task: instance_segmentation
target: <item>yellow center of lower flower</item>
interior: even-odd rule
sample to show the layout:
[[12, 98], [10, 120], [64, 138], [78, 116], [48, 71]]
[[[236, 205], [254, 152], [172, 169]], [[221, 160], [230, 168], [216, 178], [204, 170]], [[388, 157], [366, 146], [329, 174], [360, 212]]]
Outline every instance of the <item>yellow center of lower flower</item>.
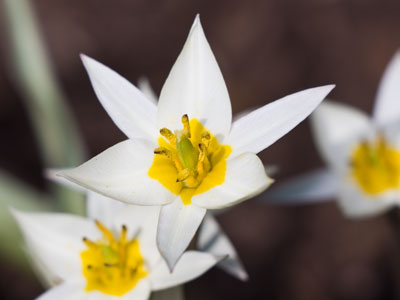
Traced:
[[81, 256], [83, 268], [83, 274], [87, 281], [85, 290], [88, 292], [97, 290], [106, 294], [116, 296], [122, 296], [135, 287], [138, 282], [148, 274], [144, 264], [144, 260], [140, 252], [139, 240], [135, 239], [127, 240], [127, 228], [123, 225], [119, 239], [115, 239], [114, 234], [100, 223], [96, 221], [96, 225], [103, 234], [103, 238], [95, 242], [89, 240], [86, 238], [82, 238], [88, 249], [81, 252]]
[[155, 155], [152, 165], [147, 174], [152, 178], [159, 181], [162, 185], [173, 193], [180, 196], [184, 204], [186, 205], [191, 203], [191, 199], [194, 195], [203, 193], [224, 182], [226, 170], [226, 160], [232, 151], [231, 146], [219, 144], [217, 139], [196, 119], [189, 120], [187, 115], [182, 116], [183, 129], [175, 131], [175, 133], [166, 128], [162, 128], [160, 131], [161, 136], [158, 141], [160, 147], [154, 150]]
[[353, 177], [365, 193], [371, 195], [377, 195], [391, 189], [396, 189], [400, 188], [400, 152], [388, 144], [383, 137], [379, 137], [375, 142], [362, 142], [353, 151], [351, 159], [351, 173]]

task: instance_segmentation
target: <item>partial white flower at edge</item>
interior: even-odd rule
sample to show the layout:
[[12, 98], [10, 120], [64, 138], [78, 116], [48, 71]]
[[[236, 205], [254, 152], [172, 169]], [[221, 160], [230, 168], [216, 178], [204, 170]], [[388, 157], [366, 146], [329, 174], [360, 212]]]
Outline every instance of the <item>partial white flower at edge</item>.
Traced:
[[[219, 225], [215, 217], [211, 213], [207, 213], [200, 227], [197, 240], [196, 250], [227, 258], [220, 261], [216, 266], [240, 280], [247, 281], [249, 277], [240, 259], [234, 246], [225, 233]], [[51, 169], [47, 169], [44, 174], [48, 179], [71, 188], [87, 193], [87, 215], [91, 220], [101, 219], [105, 226], [112, 226], [113, 218], [120, 211], [130, 207], [137, 207], [125, 203], [108, 198], [102, 195], [83, 188], [63, 178], [55, 175], [61, 170]], [[158, 209], [156, 206], [154, 209]]]
[[115, 123], [129, 138], [103, 152], [77, 168], [59, 173], [64, 177], [87, 188], [122, 202], [139, 205], [162, 205], [158, 226], [157, 245], [171, 270], [192, 239], [205, 215], [207, 209], [219, 209], [233, 205], [257, 195], [268, 187], [272, 181], [266, 174], [262, 163], [256, 154], [268, 147], [307, 117], [327, 95], [333, 89], [332, 85], [309, 89], [288, 96], [255, 110], [231, 124], [232, 118], [230, 98], [222, 75], [197, 16], [185, 44], [162, 89], [157, 106], [146, 98], [142, 92], [111, 69], [86, 56], [81, 56], [97, 96], [101, 103]]
[[326, 101], [319, 106], [311, 116], [312, 130], [317, 147], [328, 168], [314, 171], [291, 179], [267, 193], [263, 198], [266, 203], [287, 204], [297, 204], [321, 202], [337, 198], [339, 205], [345, 216], [352, 218], [368, 217], [377, 215], [384, 212], [400, 203], [400, 52], [397, 52], [388, 65], [380, 82], [371, 119], [362, 111], [347, 105], [331, 101]]
[[[136, 206], [125, 207], [122, 211], [112, 205], [113, 200], [108, 199], [108, 208], [114, 212], [113, 217], [108, 213], [104, 217], [100, 215], [96, 216], [97, 221], [73, 215], [57, 213], [28, 213], [11, 210], [25, 237], [27, 250], [38, 271], [44, 273], [44, 277], [50, 280], [52, 288], [37, 298], [41, 300], [66, 299], [82, 300], [121, 299], [149, 299], [151, 291], [159, 291], [183, 284], [201, 275], [226, 257], [203, 252], [193, 251], [185, 252], [172, 274], [159, 253], [156, 243], [156, 227], [159, 211], [156, 207]], [[96, 212], [107, 211], [105, 206]], [[99, 204], [101, 199], [94, 199]]]

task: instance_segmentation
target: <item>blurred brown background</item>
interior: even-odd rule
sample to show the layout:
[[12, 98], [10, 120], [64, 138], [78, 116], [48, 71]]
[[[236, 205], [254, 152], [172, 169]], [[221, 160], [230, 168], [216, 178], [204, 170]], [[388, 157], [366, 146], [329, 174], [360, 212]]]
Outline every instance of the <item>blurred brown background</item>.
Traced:
[[[143, 75], [147, 76], [158, 93], [185, 40], [196, 13], [200, 13], [203, 27], [224, 75], [230, 93], [234, 113], [269, 102], [301, 89], [332, 83], [338, 85], [330, 97], [351, 104], [370, 113], [379, 80], [386, 65], [400, 45], [400, 0], [338, 0], [196, 1], [174, 0], [165, 1], [127, 0], [102, 1], [35, 0], [34, 5], [56, 71], [89, 148], [90, 157], [125, 138], [112, 122], [97, 101], [78, 56], [81, 52], [93, 57], [108, 65], [133, 82]], [[400, 247], [399, 238], [389, 225], [387, 216], [360, 221], [349, 221], [344, 219], [334, 202], [300, 207], [283, 207], [262, 205], [251, 199], [218, 217], [222, 225], [236, 246], [250, 275], [250, 282], [242, 283], [215, 269], [186, 287], [187, 299], [278, 299], [305, 300], [338, 299], [400, 299]], [[22, 179], [42, 189], [47, 189], [41, 174], [42, 167], [30, 124], [19, 93], [11, 79], [8, 42], [4, 22], [0, 22], [0, 166]], [[261, 154], [264, 163], [279, 165], [281, 172], [274, 177], [279, 180], [322, 165], [312, 141], [307, 121]], [[1, 263], [0, 286], [0, 299], [31, 299], [40, 294], [42, 290], [39, 283], [15, 269], [3, 259]]]

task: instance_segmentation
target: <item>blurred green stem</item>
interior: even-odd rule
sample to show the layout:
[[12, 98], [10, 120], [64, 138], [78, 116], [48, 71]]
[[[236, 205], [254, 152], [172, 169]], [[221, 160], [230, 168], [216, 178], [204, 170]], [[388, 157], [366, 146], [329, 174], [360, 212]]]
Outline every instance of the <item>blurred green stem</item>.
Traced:
[[22, 246], [23, 245], [20, 232], [16, 224], [9, 211], [10, 207], [27, 211], [50, 211], [54, 209], [50, 203], [51, 203], [47, 196], [40, 193], [29, 186], [14, 178], [0, 171], [0, 189], [1, 193], [0, 198], [0, 236], [2, 241], [0, 244], [0, 253], [4, 255], [14, 263], [22, 267], [27, 267], [26, 258]]
[[[25, 101], [26, 108], [34, 127], [42, 158], [45, 166], [55, 168], [76, 166], [84, 160], [84, 149], [72, 116], [53, 73], [34, 15], [31, 5], [30, 0], [3, 0], [11, 45], [11, 51], [15, 73], [15, 82]], [[54, 195], [58, 202], [61, 210], [82, 214], [84, 210], [84, 202], [81, 194], [59, 186], [54, 186]]]

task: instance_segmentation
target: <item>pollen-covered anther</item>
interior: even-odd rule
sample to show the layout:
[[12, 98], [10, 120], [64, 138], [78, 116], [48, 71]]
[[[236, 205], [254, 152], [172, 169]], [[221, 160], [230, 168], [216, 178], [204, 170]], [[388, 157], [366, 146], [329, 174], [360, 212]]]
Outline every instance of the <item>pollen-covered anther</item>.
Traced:
[[82, 240], [85, 244], [85, 245], [89, 247], [94, 248], [98, 247], [96, 243], [92, 242], [92, 241], [85, 237], [83, 237]]
[[201, 136], [201, 142], [208, 148], [210, 144], [211, 138], [211, 136], [209, 132], [207, 131], [205, 132], [203, 132]]
[[205, 173], [210, 171], [211, 167], [210, 160], [209, 162], [208, 155], [207, 147], [204, 143], [200, 143], [199, 146], [199, 150], [200, 150], [198, 162], [197, 167], [197, 171], [199, 176], [202, 177]]
[[184, 127], [184, 134], [189, 138], [191, 138], [191, 133], [189, 119], [187, 114], [183, 115], [181, 120]]
[[95, 220], [95, 223], [98, 228], [103, 234], [106, 239], [111, 242], [114, 241], [114, 236], [112, 232], [105, 227], [102, 223], [97, 220]]
[[170, 144], [175, 145], [176, 143], [176, 135], [172, 133], [172, 131], [166, 128], [162, 128], [160, 131], [160, 134], [167, 139], [170, 143]]

